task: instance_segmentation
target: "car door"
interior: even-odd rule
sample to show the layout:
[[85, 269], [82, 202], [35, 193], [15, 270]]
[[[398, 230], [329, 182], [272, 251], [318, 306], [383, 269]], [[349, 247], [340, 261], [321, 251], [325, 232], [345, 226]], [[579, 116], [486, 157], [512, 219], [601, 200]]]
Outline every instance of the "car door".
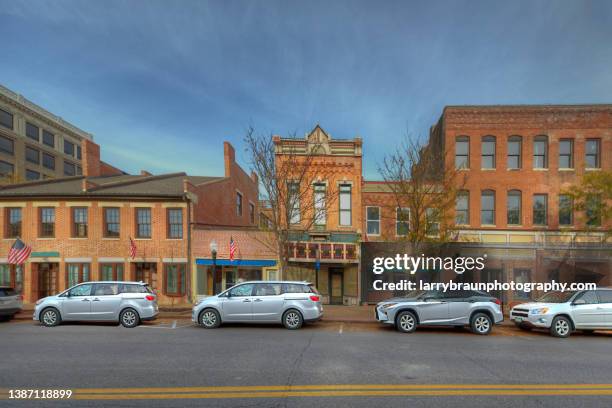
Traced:
[[595, 291], [585, 291], [577, 296], [572, 302], [571, 306], [572, 317], [574, 321], [576, 328], [604, 327], [605, 323], [605, 314], [599, 303], [597, 295]]
[[92, 284], [81, 284], [72, 288], [62, 300], [61, 307], [62, 319], [67, 320], [89, 320], [91, 317], [91, 298]]
[[101, 320], [115, 320], [118, 315], [118, 310], [121, 304], [122, 299], [122, 295], [119, 294], [118, 285], [117, 283], [96, 283], [94, 286], [91, 298], [91, 311], [92, 319]]
[[285, 301], [284, 294], [282, 294], [280, 283], [259, 283], [254, 285], [252, 308], [253, 321], [267, 322], [280, 321], [283, 307]]
[[605, 328], [612, 328], [612, 290], [598, 290], [597, 292], [599, 300], [599, 304], [605, 316]]
[[228, 291], [227, 295], [224, 299], [222, 305], [222, 320], [228, 322], [252, 321], [252, 302], [253, 298], [252, 295], [254, 284], [242, 284], [234, 287]]
[[438, 291], [431, 291], [422, 296], [417, 307], [419, 316], [419, 320], [421, 324], [446, 324], [449, 318], [448, 304], [443, 297], [443, 293]]
[[468, 322], [471, 308], [475, 302], [475, 298], [471, 297], [472, 293], [470, 291], [460, 290], [455, 291], [449, 291], [444, 294], [444, 298], [448, 303], [449, 317], [448, 324], [457, 323], [464, 324]]

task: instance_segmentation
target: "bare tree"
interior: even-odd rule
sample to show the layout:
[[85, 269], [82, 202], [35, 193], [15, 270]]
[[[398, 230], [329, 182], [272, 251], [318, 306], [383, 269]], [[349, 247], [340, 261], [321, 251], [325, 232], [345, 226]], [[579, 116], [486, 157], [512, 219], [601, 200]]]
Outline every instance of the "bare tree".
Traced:
[[280, 276], [283, 277], [289, 262], [290, 255], [287, 249], [289, 243], [299, 242], [306, 231], [316, 229], [320, 224], [324, 224], [330, 209], [337, 200], [338, 192], [329, 186], [321, 190], [317, 190], [326, 176], [317, 165], [317, 156], [322, 152], [319, 142], [292, 137], [280, 139], [271, 135], [258, 135], [251, 126], [245, 136], [246, 149], [252, 169], [258, 175], [260, 186], [260, 196], [266, 220], [263, 229], [269, 232], [269, 235], [254, 234], [255, 238], [278, 255]]

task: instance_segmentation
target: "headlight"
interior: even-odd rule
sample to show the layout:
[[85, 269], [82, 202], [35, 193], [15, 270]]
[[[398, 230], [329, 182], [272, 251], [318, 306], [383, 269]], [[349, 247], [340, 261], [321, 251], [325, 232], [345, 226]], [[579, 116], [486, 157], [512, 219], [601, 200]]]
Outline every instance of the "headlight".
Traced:
[[40, 299], [36, 301], [35, 305], [38, 305], [42, 303], [43, 299]]
[[388, 309], [393, 307], [397, 305], [397, 303], [389, 303], [382, 306], [383, 309]]
[[530, 314], [534, 315], [538, 315], [545, 314], [547, 313], [549, 309], [547, 308], [540, 308], [536, 309], [532, 309], [530, 310]]

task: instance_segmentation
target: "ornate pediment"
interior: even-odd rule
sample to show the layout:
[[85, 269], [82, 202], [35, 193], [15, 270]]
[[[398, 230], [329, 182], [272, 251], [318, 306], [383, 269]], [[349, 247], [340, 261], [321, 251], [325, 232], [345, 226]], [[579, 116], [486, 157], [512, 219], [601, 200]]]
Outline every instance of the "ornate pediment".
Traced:
[[332, 153], [329, 144], [331, 137], [317, 124], [313, 130], [308, 134], [306, 138], [308, 145], [308, 151], [314, 154], [320, 154], [324, 155]]

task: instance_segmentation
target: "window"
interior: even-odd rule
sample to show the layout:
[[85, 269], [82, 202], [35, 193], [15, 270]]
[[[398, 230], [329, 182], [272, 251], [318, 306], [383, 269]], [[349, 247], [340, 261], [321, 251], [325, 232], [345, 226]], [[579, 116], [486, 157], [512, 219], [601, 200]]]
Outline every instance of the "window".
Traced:
[[405, 236], [408, 234], [410, 227], [410, 208], [401, 208], [397, 207], [396, 210], [396, 236]]
[[600, 303], [604, 303], [607, 304], [612, 303], [612, 291], [608, 290], [598, 290], [597, 293], [599, 300]]
[[88, 209], [85, 207], [72, 207], [72, 219], [73, 221], [72, 236], [78, 238], [83, 238], [87, 237], [88, 233]]
[[75, 165], [72, 163], [65, 161], [64, 162], [64, 175], [69, 176], [74, 176], [76, 172], [75, 169]]
[[77, 145], [76, 150], [76, 158], [79, 160], [83, 159], [82, 158], [82, 150], [80, 145]]
[[[22, 273], [23, 268], [16, 268], [15, 265], [5, 264], [0, 264], [0, 297], [4, 293], [10, 292], [6, 295], [11, 296], [12, 288], [16, 289], [17, 292], [21, 290], [23, 282], [23, 278]], [[3, 286], [9, 288], [1, 288]]]
[[0, 136], [0, 151], [1, 151], [7, 154], [12, 155], [14, 154], [14, 142], [12, 139], [2, 136]]
[[280, 283], [262, 283], [258, 284], [255, 284], [255, 288], [253, 296], [276, 296], [281, 294], [282, 292]]
[[82, 170], [81, 166], [78, 166], [77, 164], [76, 169], [76, 175], [82, 175]]
[[585, 160], [586, 168], [598, 168], [601, 166], [600, 161], [600, 139], [587, 139], [585, 149]]
[[55, 170], [55, 157], [52, 155], [45, 152], [43, 152], [42, 155], [42, 166], [48, 169]]
[[559, 225], [566, 226], [573, 224], [573, 201], [571, 195], [559, 195]]
[[70, 156], [74, 156], [74, 152], [75, 146], [73, 143], [66, 140], [64, 140], [64, 152], [65, 154]]
[[[93, 286], [93, 284], [84, 284], [76, 287], [70, 290], [69, 295], [72, 297], [86, 296], [90, 296]], [[70, 285], [68, 286], [72, 286], [74, 285]]]
[[380, 207], [366, 207], [366, 211], [367, 235], [380, 235]]
[[430, 236], [435, 236], [439, 235], [440, 229], [439, 214], [439, 210], [436, 208], [426, 208], [426, 234]]
[[164, 279], [164, 293], [169, 296], [181, 296], [185, 294], [185, 264], [164, 264], [164, 271], [165, 274]]
[[294, 284], [288, 283], [282, 285], [283, 289], [283, 293], [311, 293], [311, 289], [309, 288], [305, 285], [299, 284]]
[[181, 208], [167, 208], [168, 230], [168, 238], [173, 239], [183, 239], [183, 212]]
[[111, 264], [100, 264], [100, 280], [105, 281], [122, 281], [124, 278], [124, 265], [119, 263], [115, 263]]
[[251, 224], [254, 224], [255, 222], [255, 206], [253, 203], [249, 203], [249, 219]]
[[522, 166], [522, 136], [510, 136], [508, 140], [508, 152], [507, 163], [508, 169], [520, 169]]
[[561, 139], [559, 143], [559, 168], [566, 169], [573, 168], [573, 139]]
[[48, 131], [43, 129], [42, 135], [42, 139], [43, 143], [44, 144], [51, 147], [55, 147], [55, 135]]
[[40, 164], [40, 153], [38, 150], [28, 146], [26, 146], [25, 151], [25, 158], [28, 162], [36, 164]]
[[241, 193], [237, 192], [236, 195], [236, 215], [240, 217], [242, 216], [243, 202], [243, 198]]
[[458, 169], [465, 169], [469, 168], [469, 136], [460, 136], [456, 138], [455, 145], [455, 167]]
[[507, 225], [521, 225], [521, 206], [521, 192], [517, 190], [509, 190], [507, 198]]
[[119, 292], [119, 285], [116, 283], [99, 283], [94, 285], [93, 294], [91, 295], [96, 296], [110, 296], [117, 295]]
[[456, 196], [455, 215], [455, 223], [459, 225], [469, 225], [469, 191], [459, 191]]
[[[524, 284], [532, 281], [530, 277], [531, 273], [531, 269], [513, 269], [514, 278], [514, 282]], [[529, 299], [530, 292], [515, 290], [514, 293], [514, 299]]]
[[299, 183], [295, 182], [288, 182], [287, 186], [288, 192], [288, 196], [289, 218], [290, 224], [299, 224], [301, 219], [300, 212], [300, 204]]
[[137, 238], [151, 238], [151, 208], [136, 208], [136, 222], [137, 226], [136, 235]]
[[495, 192], [491, 190], [484, 190], [481, 194], [481, 225], [495, 225]]
[[238, 297], [251, 296], [253, 289], [254, 284], [244, 284], [235, 287], [229, 292], [232, 297]]
[[14, 172], [14, 168], [13, 164], [4, 161], [0, 161], [0, 174], [5, 176], [9, 176], [13, 174]]
[[313, 196], [314, 202], [314, 225], [317, 227], [324, 227], [326, 224], [326, 186], [323, 184], [316, 184], [313, 186], [314, 192]]
[[341, 184], [339, 187], [339, 195], [340, 193], [339, 202], [339, 208], [340, 226], [349, 226], [352, 224], [351, 207], [351, 185], [345, 184]]
[[494, 169], [496, 166], [496, 140], [495, 136], [483, 136], [481, 144], [481, 168], [486, 169]]
[[547, 219], [547, 194], [535, 194], [533, 197], [533, 225], [539, 225], [543, 226], [548, 224]]
[[55, 215], [55, 208], [51, 207], [39, 207], [40, 221], [39, 236], [43, 238], [50, 238], [54, 237]]
[[40, 178], [40, 173], [36, 171], [28, 169], [26, 169], [26, 180], [28, 181], [39, 180]]
[[13, 129], [13, 116], [11, 113], [4, 110], [0, 109], [0, 125], [7, 128], [12, 129]]
[[26, 122], [26, 136], [31, 139], [37, 141], [35, 142], [39, 142], [39, 138], [40, 130], [37, 126], [32, 124], [28, 122]]
[[120, 284], [119, 288], [119, 292], [122, 293], [142, 293], [151, 294], [153, 293], [150, 288], [146, 285], [138, 284]]
[[[66, 281], [69, 288], [70, 287], [80, 283], [90, 281], [90, 267], [88, 263], [67, 263], [67, 277]], [[91, 288], [91, 285], [83, 285], [79, 287], [88, 286]], [[73, 296], [71, 292], [72, 297]]]
[[536, 136], [534, 140], [533, 151], [533, 168], [537, 168], [542, 169], [548, 168], [548, 136]]
[[589, 226], [601, 226], [601, 216], [602, 204], [601, 195], [595, 194], [591, 194], [586, 197], [585, 207], [586, 223]]
[[104, 237], [111, 238], [118, 238], [120, 235], [120, 209], [116, 207], [105, 207], [103, 213], [104, 211]]
[[21, 236], [22, 228], [22, 208], [6, 208], [5, 216], [7, 221], [5, 234], [6, 238], [16, 238]]
[[578, 295], [574, 300], [574, 302], [579, 299], [581, 299], [587, 304], [598, 304], [599, 300], [596, 292], [594, 291], [587, 291]]

